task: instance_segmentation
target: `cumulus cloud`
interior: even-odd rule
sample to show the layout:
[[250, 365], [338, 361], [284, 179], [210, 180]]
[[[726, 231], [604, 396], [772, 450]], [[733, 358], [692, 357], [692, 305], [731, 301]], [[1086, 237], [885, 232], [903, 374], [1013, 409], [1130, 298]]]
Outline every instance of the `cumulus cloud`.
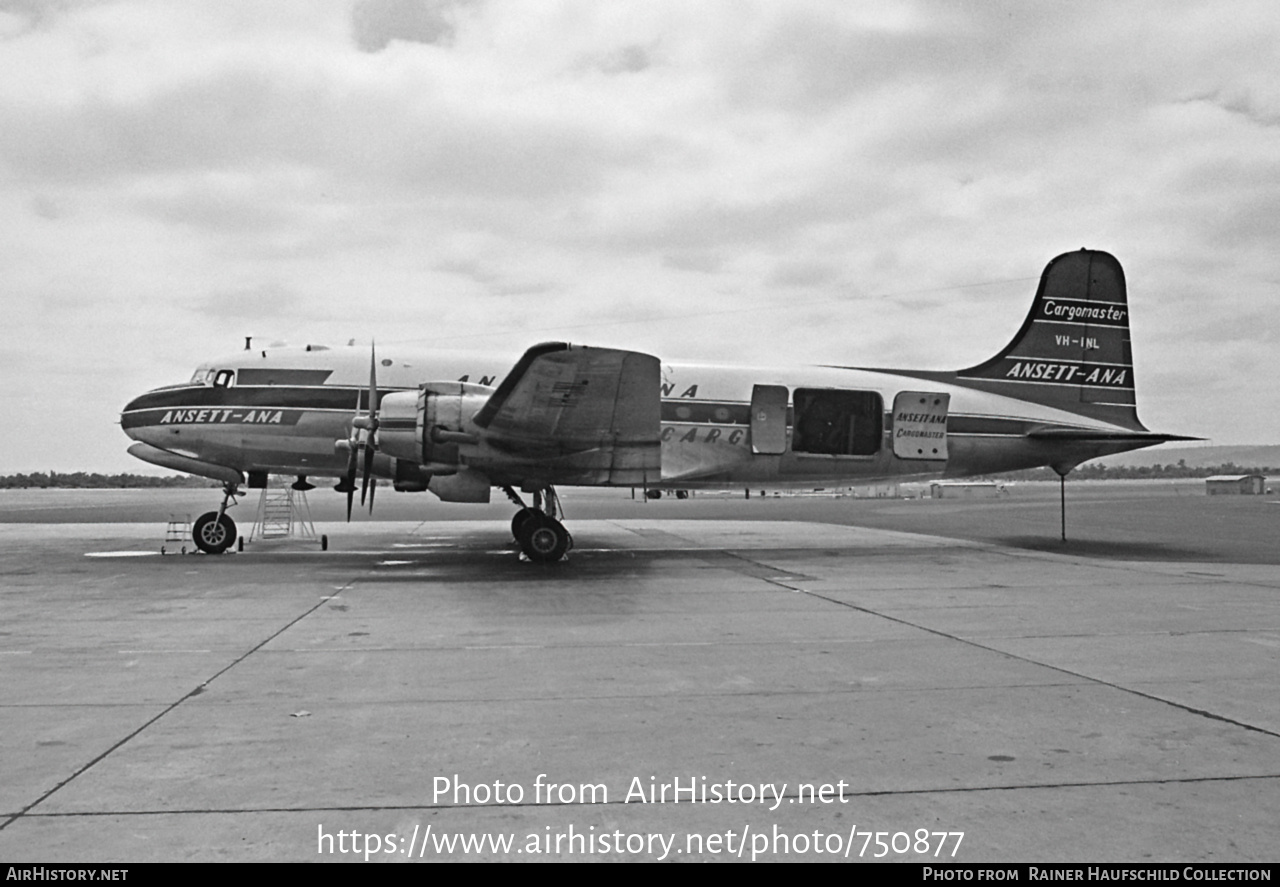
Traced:
[[790, 288], [812, 288], [831, 283], [839, 278], [839, 269], [827, 262], [817, 261], [787, 261], [779, 263], [770, 274], [767, 281], [770, 286]]
[[41, 218], [48, 220], [54, 220], [59, 218], [65, 213], [57, 202], [44, 195], [36, 195], [30, 200], [31, 211]]
[[652, 53], [649, 48], [636, 44], [629, 44], [603, 54], [590, 56], [582, 60], [581, 67], [587, 69], [595, 69], [607, 74], [616, 74], [639, 73], [649, 68], [653, 63]]
[[1186, 100], [1193, 102], [1207, 102], [1233, 114], [1238, 114], [1247, 120], [1262, 126], [1280, 126], [1280, 106], [1276, 95], [1264, 96], [1245, 86], [1238, 85], [1230, 89], [1218, 90]]
[[224, 323], [229, 322], [240, 325], [264, 320], [271, 321], [284, 317], [300, 308], [298, 296], [278, 282], [265, 282], [248, 286], [230, 289], [216, 289], [197, 299], [193, 306], [197, 313]]
[[453, 39], [456, 28], [454, 13], [463, 3], [447, 0], [358, 0], [352, 8], [352, 25], [355, 44], [364, 52], [379, 52], [395, 40], [432, 45], [448, 45]]
[[8, 30], [12, 33], [48, 26], [59, 15], [76, 6], [83, 6], [97, 0], [0, 0], [0, 16], [4, 16], [9, 22]]

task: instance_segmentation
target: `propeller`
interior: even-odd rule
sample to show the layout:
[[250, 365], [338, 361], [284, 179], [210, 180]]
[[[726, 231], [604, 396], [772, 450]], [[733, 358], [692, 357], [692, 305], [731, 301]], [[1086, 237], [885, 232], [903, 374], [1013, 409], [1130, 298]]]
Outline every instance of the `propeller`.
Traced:
[[[347, 494], [347, 520], [350, 521], [354, 502], [356, 470], [363, 460], [363, 476], [361, 490], [361, 503], [363, 507], [367, 497], [371, 514], [377, 482], [373, 474], [373, 465], [376, 448], [375, 434], [378, 427], [378, 392], [376, 376], [376, 348], [371, 344], [370, 379], [368, 393], [368, 413], [362, 412], [361, 395], [357, 394], [355, 414], [352, 420], [350, 438], [336, 442], [336, 446], [348, 452], [347, 470], [337, 489]], [[364, 459], [360, 459], [360, 450], [364, 451]]]

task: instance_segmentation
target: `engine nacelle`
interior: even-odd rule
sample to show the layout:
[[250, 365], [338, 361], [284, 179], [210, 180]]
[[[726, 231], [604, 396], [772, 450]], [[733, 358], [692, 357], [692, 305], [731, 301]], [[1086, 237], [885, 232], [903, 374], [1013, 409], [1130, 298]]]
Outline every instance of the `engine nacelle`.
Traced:
[[460, 461], [459, 446], [477, 441], [471, 420], [493, 393], [490, 387], [462, 382], [432, 382], [423, 384], [417, 392], [394, 392], [384, 396], [380, 404], [377, 443], [379, 451], [401, 460], [416, 462], [435, 475], [453, 474], [458, 470]]

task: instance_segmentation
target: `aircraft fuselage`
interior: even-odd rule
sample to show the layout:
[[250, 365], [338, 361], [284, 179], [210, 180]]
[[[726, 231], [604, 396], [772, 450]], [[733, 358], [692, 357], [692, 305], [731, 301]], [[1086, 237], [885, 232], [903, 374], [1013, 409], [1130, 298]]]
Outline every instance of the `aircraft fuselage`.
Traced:
[[[1027, 437], [1030, 430], [1047, 426], [1122, 433], [1123, 428], [1036, 403], [946, 383], [886, 372], [828, 367], [735, 367], [665, 362], [661, 364], [661, 475], [652, 484], [688, 487], [739, 485], [790, 486], [928, 476], [960, 477], [1041, 465], [1058, 456], [1073, 461], [1130, 448], [1121, 444], [1062, 453], [1061, 447]], [[158, 388], [135, 399], [123, 410], [122, 427], [135, 440], [183, 459], [242, 472], [342, 477], [347, 465], [347, 454], [335, 451], [334, 442], [348, 437], [356, 411], [368, 409], [368, 352], [356, 346], [330, 349], [277, 348], [242, 352], [201, 366], [190, 383]], [[379, 394], [415, 390], [424, 382], [459, 381], [495, 388], [515, 362], [512, 358], [445, 352], [422, 355], [384, 348], [377, 366]], [[951, 404], [945, 417], [946, 459], [905, 459], [894, 454], [895, 400], [903, 391], [948, 394]], [[853, 405], [861, 439], [830, 446], [799, 444], [796, 420], [797, 392], [837, 392]], [[781, 452], [757, 452], [751, 426], [752, 398], [756, 385], [786, 388], [785, 441]], [[385, 477], [395, 477], [395, 467], [380, 453], [374, 471]]]

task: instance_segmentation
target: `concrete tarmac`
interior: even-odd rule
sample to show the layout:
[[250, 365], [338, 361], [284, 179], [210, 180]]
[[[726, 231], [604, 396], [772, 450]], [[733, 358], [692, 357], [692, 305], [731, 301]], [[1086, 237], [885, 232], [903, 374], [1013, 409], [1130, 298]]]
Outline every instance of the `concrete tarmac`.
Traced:
[[543, 568], [520, 561], [503, 520], [320, 525], [331, 550], [298, 541], [254, 543], [243, 554], [160, 556], [157, 524], [0, 524], [0, 860], [11, 862], [514, 859], [883, 859], [917, 861], [1276, 861], [1280, 803], [1280, 572], [1274, 565], [1088, 557], [887, 530], [800, 521], [624, 518], [571, 521], [576, 546], [567, 562]]

